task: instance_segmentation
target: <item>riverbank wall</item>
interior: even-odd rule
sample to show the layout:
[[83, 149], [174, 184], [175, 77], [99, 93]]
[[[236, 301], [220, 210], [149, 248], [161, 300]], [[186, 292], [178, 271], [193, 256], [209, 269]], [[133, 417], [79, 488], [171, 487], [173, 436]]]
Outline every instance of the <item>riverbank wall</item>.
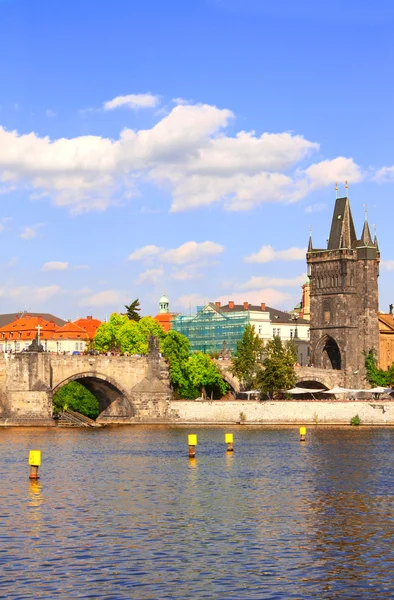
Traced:
[[181, 400], [171, 402], [171, 413], [175, 422], [186, 423], [225, 424], [241, 422], [248, 424], [283, 424], [348, 425], [353, 417], [358, 415], [363, 425], [394, 425], [394, 401], [293, 401], [267, 401], [263, 402], [245, 401], [189, 401]]

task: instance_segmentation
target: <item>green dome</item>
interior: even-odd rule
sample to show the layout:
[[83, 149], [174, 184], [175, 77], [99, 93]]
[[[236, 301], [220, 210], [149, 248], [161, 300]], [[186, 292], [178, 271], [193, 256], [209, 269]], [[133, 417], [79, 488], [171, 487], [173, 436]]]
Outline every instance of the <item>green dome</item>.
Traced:
[[159, 301], [160, 304], [167, 303], [169, 303], [169, 301], [165, 294], [163, 294]]

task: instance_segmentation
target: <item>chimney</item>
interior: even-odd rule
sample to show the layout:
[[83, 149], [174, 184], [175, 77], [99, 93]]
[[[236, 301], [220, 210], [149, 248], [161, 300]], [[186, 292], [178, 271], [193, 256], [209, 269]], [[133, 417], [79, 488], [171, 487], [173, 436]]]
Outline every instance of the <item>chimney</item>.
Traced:
[[92, 315], [88, 315], [87, 318], [87, 320], [92, 320]]
[[234, 307], [234, 301], [229, 301], [228, 303], [228, 307], [231, 309], [235, 308]]
[[220, 301], [216, 301], [215, 304], [219, 309], [221, 306], [221, 302]]
[[392, 315], [393, 315], [393, 304], [390, 304], [389, 307], [389, 314]]
[[266, 305], [265, 303], [261, 303], [261, 310], [264, 311], [266, 310]]
[[247, 310], [248, 310], [249, 306], [249, 304], [246, 300], [243, 304], [244, 309]]

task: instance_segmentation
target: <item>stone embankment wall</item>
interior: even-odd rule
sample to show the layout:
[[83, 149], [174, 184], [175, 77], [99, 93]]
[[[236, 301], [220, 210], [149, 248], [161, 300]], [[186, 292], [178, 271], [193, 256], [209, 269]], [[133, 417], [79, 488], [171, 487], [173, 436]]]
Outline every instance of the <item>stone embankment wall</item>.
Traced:
[[349, 424], [351, 418], [357, 415], [360, 417], [362, 424], [387, 425], [394, 424], [394, 401], [369, 401], [344, 402], [336, 401], [331, 402], [305, 401], [276, 401], [272, 402], [234, 401], [225, 402], [219, 401], [208, 402], [196, 401], [172, 401], [171, 406], [171, 412], [175, 421], [187, 423], [239, 423], [241, 413], [245, 414], [247, 424]]

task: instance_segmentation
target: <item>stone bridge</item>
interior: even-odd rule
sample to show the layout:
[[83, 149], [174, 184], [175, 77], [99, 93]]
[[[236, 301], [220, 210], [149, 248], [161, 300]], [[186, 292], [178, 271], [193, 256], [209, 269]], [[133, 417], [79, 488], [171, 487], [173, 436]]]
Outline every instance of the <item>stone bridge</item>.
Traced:
[[53, 354], [38, 352], [17, 353], [0, 357], [0, 418], [3, 422], [7, 419], [8, 424], [17, 423], [29, 424], [38, 420], [42, 424], [53, 425], [52, 413], [53, 409], [53, 394], [63, 386], [72, 381], [77, 381], [94, 394], [98, 400], [100, 411], [98, 422], [136, 422], [146, 419], [168, 419], [172, 394], [169, 383], [168, 364], [157, 355], [127, 357], [78, 355], [74, 356]]
[[[297, 381], [296, 385], [300, 387], [316, 387], [314, 388], [324, 387], [330, 389], [336, 386], [344, 386], [345, 375], [343, 371], [330, 369], [322, 369], [311, 367], [296, 367], [295, 372], [296, 370]], [[215, 362], [223, 378], [231, 387], [236, 392], [240, 392], [240, 383], [238, 378], [231, 374], [231, 370], [232, 364], [231, 360], [216, 360]]]

